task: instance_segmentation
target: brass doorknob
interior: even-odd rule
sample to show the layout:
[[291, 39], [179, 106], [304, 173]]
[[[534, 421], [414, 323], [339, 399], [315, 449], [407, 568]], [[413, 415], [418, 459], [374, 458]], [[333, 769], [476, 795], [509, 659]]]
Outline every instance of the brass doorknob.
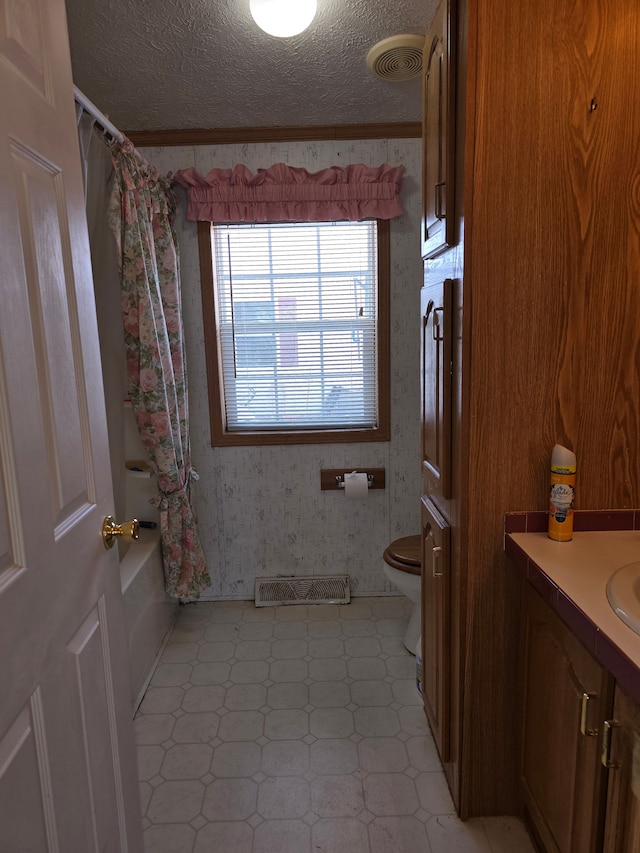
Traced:
[[136, 518], [118, 525], [112, 516], [107, 516], [104, 520], [102, 530], [102, 537], [104, 546], [108, 549], [112, 548], [116, 539], [119, 538], [129, 542], [136, 541], [139, 537], [139, 523]]

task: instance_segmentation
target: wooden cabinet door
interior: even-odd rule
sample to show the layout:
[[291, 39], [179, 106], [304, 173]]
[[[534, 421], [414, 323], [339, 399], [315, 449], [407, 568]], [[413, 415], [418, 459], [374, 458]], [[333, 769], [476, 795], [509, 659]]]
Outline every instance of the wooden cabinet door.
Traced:
[[610, 767], [608, 786], [604, 849], [604, 853], [637, 853], [640, 849], [640, 708], [623, 693], [617, 689], [615, 700], [613, 719], [610, 730], [611, 747], [609, 755], [603, 752], [603, 762]]
[[428, 486], [425, 491], [436, 491], [444, 498], [451, 497], [451, 402], [452, 380], [452, 281], [448, 279], [442, 282], [422, 288], [421, 297], [422, 325], [421, 357], [422, 413], [422, 463]]
[[423, 185], [422, 254], [424, 258], [432, 258], [454, 243], [453, 191], [454, 157], [453, 150], [454, 130], [453, 126], [454, 108], [451, 97], [453, 90], [452, 76], [454, 67], [450, 34], [455, 31], [452, 25], [452, 0], [442, 0], [426, 38], [423, 75]]
[[423, 698], [425, 710], [435, 742], [443, 762], [449, 761], [449, 720], [450, 658], [450, 528], [435, 507], [428, 498], [423, 497], [421, 510], [422, 526], [422, 645], [423, 667]]
[[601, 725], [611, 704], [612, 680], [534, 590], [526, 588], [524, 679], [524, 723], [521, 774], [525, 805], [544, 850], [555, 853], [594, 853], [602, 849], [605, 785], [605, 772], [600, 763]]

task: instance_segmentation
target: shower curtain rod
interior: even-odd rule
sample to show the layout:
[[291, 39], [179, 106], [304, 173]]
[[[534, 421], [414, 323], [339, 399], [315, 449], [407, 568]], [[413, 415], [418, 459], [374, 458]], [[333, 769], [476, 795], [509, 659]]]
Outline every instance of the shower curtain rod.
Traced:
[[87, 112], [117, 141], [122, 143], [124, 139], [123, 135], [93, 103], [74, 84], [74, 98], [83, 108]]
[[[118, 129], [95, 105], [78, 87], [74, 85], [74, 97], [76, 102], [101, 125], [104, 130], [114, 139], [121, 144], [125, 137]], [[141, 153], [134, 147], [133, 152], [139, 164], [144, 165], [145, 160]]]

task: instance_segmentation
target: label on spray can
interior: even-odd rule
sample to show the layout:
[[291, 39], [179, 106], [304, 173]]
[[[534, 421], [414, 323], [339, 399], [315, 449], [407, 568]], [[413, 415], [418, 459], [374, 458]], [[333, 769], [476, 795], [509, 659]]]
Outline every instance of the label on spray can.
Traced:
[[[575, 455], [563, 447], [556, 445], [552, 458], [550, 482], [550, 495], [548, 525], [548, 536], [557, 541], [571, 541], [573, 532], [573, 510], [576, 476]], [[557, 459], [558, 455], [565, 457], [568, 453], [569, 458]]]

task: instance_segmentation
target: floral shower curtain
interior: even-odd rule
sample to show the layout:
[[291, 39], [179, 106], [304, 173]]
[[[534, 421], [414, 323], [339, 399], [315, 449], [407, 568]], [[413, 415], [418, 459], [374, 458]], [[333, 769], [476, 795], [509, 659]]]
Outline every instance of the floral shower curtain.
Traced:
[[193, 600], [211, 584], [199, 539], [190, 497], [190, 483], [195, 474], [191, 467], [184, 340], [182, 321], [178, 250], [173, 227], [176, 201], [168, 182], [160, 177], [151, 165], [141, 161], [128, 139], [121, 144], [113, 143], [112, 154], [115, 175], [109, 207], [109, 221], [117, 242], [122, 281], [122, 312], [130, 396], [139, 432], [157, 481], [163, 557], [167, 592], [174, 597]]

